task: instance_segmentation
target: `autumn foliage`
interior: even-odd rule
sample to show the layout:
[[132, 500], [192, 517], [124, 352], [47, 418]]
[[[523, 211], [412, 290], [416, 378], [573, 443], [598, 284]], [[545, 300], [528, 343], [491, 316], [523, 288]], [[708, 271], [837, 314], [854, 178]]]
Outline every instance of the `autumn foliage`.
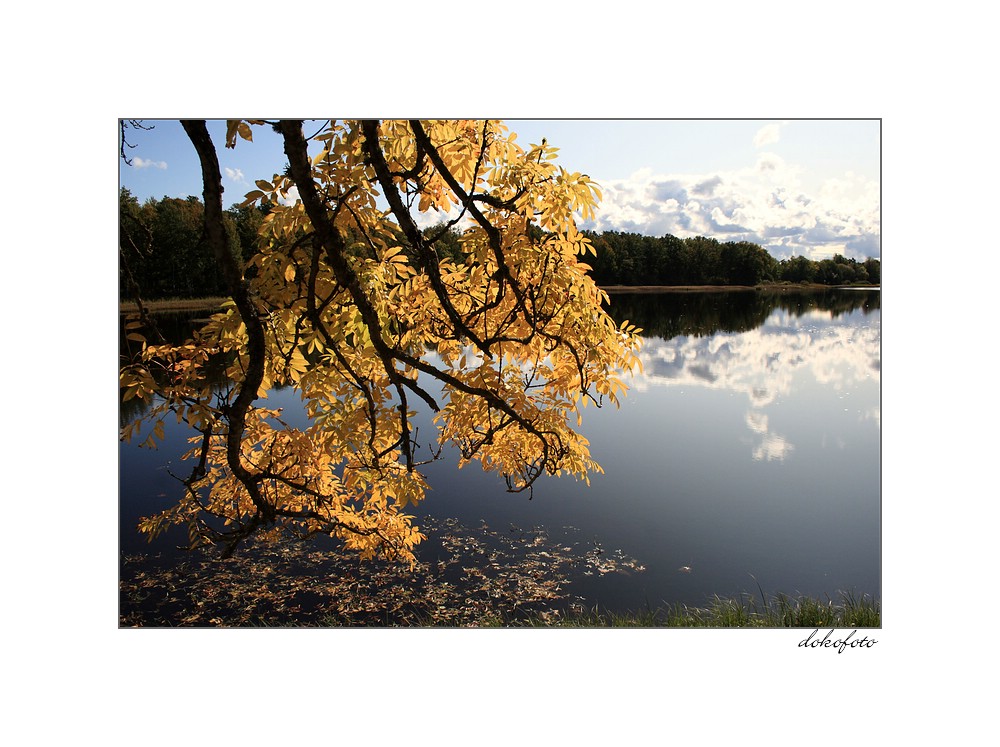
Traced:
[[[129, 322], [128, 333], [143, 346], [139, 357], [120, 368], [122, 399], [139, 398], [149, 405], [143, 420], [152, 424], [147, 446], [162, 438], [165, 417], [187, 423], [192, 428], [191, 470], [176, 506], [144, 520], [139, 529], [154, 536], [173, 524], [187, 525], [192, 544], [218, 543], [229, 553], [245, 538], [327, 533], [366, 559], [378, 555], [413, 562], [413, 548], [424, 537], [405, 510], [423, 499], [427, 486], [420, 466], [447, 444], [504, 478], [510, 491], [529, 491], [542, 474], [584, 478], [598, 469], [578, 428], [582, 407], [620, 399], [624, 373], [637, 365], [638, 329], [612, 321], [583, 260], [594, 248], [575, 226], [574, 215], [591, 216], [601, 194], [589, 177], [557, 166], [556, 149], [546, 144], [525, 146], [494, 121], [365, 121], [330, 122], [307, 143], [301, 121], [230, 122], [226, 147], [252, 147], [253, 127], [273, 126], [283, 135], [288, 173], [259, 180], [243, 204], [274, 204], [261, 227], [257, 252], [241, 264], [231, 253], [222, 216], [222, 192], [217, 157], [203, 121], [183, 122], [201, 161], [205, 187], [205, 231], [233, 300], [183, 345], [157, 344], [139, 319]], [[311, 421], [305, 430], [290, 427], [267, 404], [267, 391], [279, 383], [299, 390]], [[413, 425], [417, 400], [432, 410], [437, 433], [418, 450]], [[461, 230], [460, 258], [437, 252], [437, 241], [452, 227]], [[415, 213], [438, 213], [447, 221], [437, 234], [419, 230]], [[212, 386], [209, 366], [223, 365], [228, 385]], [[139, 421], [123, 429], [126, 440], [141, 431]]]

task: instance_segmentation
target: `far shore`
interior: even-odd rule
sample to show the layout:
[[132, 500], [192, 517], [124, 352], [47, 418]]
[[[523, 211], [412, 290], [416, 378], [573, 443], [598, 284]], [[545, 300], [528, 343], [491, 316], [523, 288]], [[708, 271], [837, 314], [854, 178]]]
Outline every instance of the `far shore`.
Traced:
[[[845, 287], [878, 290], [880, 285], [832, 286], [818, 284], [802, 284], [776, 283], [753, 286], [729, 285], [675, 286], [653, 285], [636, 285], [632, 286], [618, 285], [600, 287], [609, 294], [634, 293], [663, 293], [757, 291], [816, 290], [831, 290]], [[144, 300], [143, 305], [147, 311], [160, 313], [173, 312], [211, 311], [219, 309], [229, 299], [225, 297], [212, 297], [208, 298]], [[119, 306], [119, 314], [138, 313], [138, 305], [133, 301], [120, 301]]]
[[[207, 311], [220, 309], [225, 302], [231, 300], [227, 297], [209, 297], [205, 298], [142, 300], [143, 307], [149, 312], [178, 312]], [[133, 301], [119, 301], [119, 314], [138, 313], [138, 305]]]
[[833, 290], [847, 288], [855, 288], [877, 290], [881, 289], [879, 285], [865, 285], [835, 286], [813, 283], [770, 283], [752, 286], [740, 285], [698, 285], [676, 286], [652, 285], [626, 285], [600, 286], [601, 290], [610, 294], [623, 293], [657, 293], [680, 292], [720, 292], [743, 291], [774, 291], [797, 290]]

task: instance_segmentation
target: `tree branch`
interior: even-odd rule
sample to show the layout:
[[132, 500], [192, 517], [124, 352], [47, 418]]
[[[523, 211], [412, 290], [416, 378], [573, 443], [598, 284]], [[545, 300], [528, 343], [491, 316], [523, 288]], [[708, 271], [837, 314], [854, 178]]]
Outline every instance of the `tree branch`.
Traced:
[[266, 353], [264, 329], [255, 309], [241, 271], [229, 250], [223, 218], [222, 179], [217, 154], [204, 120], [182, 120], [182, 125], [198, 154], [203, 174], [206, 238], [223, 273], [229, 292], [246, 327], [248, 339], [248, 366], [237, 396], [228, 411], [227, 463], [234, 475], [246, 488], [254, 504], [268, 522], [275, 520], [274, 508], [263, 496], [259, 487], [260, 477], [249, 472], [241, 462], [241, 449], [248, 411], [263, 381]]

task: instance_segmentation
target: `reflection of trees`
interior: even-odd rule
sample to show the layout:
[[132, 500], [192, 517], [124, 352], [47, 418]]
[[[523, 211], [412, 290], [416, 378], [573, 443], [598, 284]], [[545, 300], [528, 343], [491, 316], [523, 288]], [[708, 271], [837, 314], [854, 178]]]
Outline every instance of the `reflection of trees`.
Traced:
[[880, 292], [863, 290], [789, 290], [769, 291], [670, 292], [654, 293], [617, 293], [611, 296], [610, 313], [619, 323], [626, 319], [643, 329], [643, 335], [668, 340], [678, 336], [702, 337], [721, 332], [746, 332], [760, 327], [774, 310], [783, 310], [796, 317], [815, 311], [827, 311], [834, 318], [859, 309], [865, 314], [880, 309]]
[[[155, 342], [159, 336], [166, 342], [173, 344], [181, 344], [186, 340], [191, 338], [195, 331], [212, 312], [208, 311], [196, 312], [182, 311], [176, 312], [155, 313], [152, 318], [156, 330], [144, 330], [150, 340]], [[125, 329], [126, 315], [119, 315], [119, 344], [120, 362], [132, 360], [134, 356], [139, 350], [139, 343], [127, 340]]]
[[[186, 312], [156, 314], [153, 318], [156, 333], [171, 344], [180, 344], [191, 338], [194, 332], [204, 321], [209, 312]], [[149, 403], [144, 403], [139, 397], [124, 402], [119, 396], [119, 428], [122, 428], [140, 418], [154, 406]], [[219, 391], [228, 383], [225, 374], [226, 361], [219, 359], [204, 368], [206, 376], [213, 392]], [[131, 360], [138, 351], [138, 342], [127, 340], [124, 327], [127, 316], [119, 315], [119, 350], [120, 362]], [[159, 371], [154, 366], [150, 371], [156, 379]]]
[[[154, 403], [145, 403], [137, 397], [123, 402], [120, 396], [119, 401], [119, 428], [121, 429], [141, 418], [153, 408]], [[217, 364], [210, 364], [205, 368], [212, 393], [222, 393], [229, 383], [225, 373], [226, 363], [220, 360]], [[153, 378], [158, 378], [155, 372]], [[276, 390], [282, 388], [275, 386]]]

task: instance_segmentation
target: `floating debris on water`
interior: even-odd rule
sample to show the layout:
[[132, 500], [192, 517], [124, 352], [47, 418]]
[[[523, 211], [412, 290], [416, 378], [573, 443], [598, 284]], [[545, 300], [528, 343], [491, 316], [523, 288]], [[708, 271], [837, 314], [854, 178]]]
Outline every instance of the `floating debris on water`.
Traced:
[[554, 541], [544, 527], [521, 528], [511, 524], [509, 531], [492, 531], [484, 521], [477, 527], [464, 526], [456, 520], [423, 517], [419, 525], [428, 538], [417, 550], [420, 561], [414, 569], [383, 561], [360, 562], [356, 556], [319, 548], [315, 543], [289, 543], [278, 546], [249, 544], [227, 560], [201, 550], [176, 559], [141, 555], [123, 556], [120, 581], [120, 626], [307, 626], [312, 625], [371, 626], [457, 626], [495, 625], [532, 615], [547, 617], [580, 607], [582, 600], [569, 593], [573, 577], [643, 572], [645, 567], [619, 550], [607, 553], [595, 539], [585, 551], [564, 536]]

